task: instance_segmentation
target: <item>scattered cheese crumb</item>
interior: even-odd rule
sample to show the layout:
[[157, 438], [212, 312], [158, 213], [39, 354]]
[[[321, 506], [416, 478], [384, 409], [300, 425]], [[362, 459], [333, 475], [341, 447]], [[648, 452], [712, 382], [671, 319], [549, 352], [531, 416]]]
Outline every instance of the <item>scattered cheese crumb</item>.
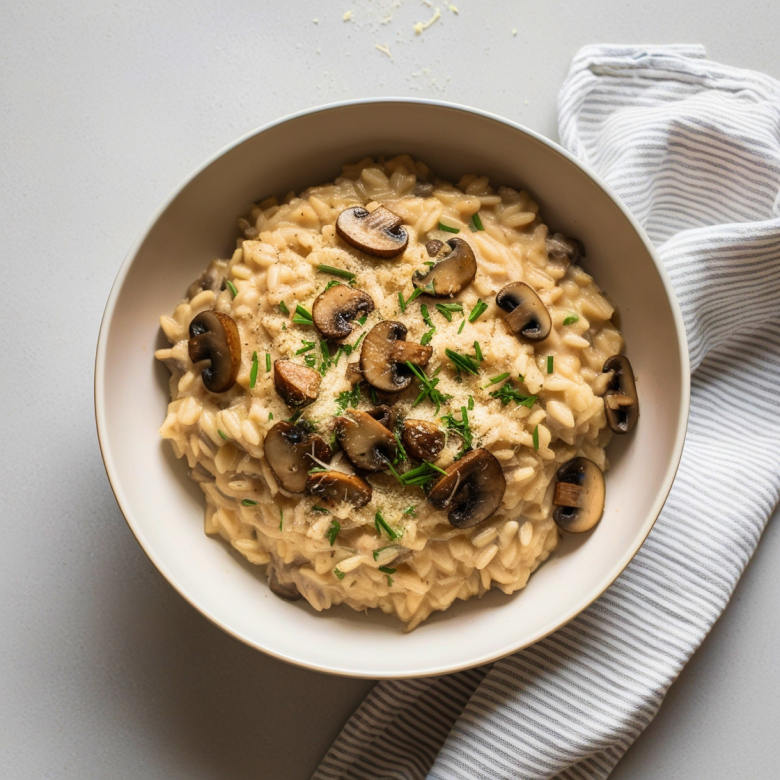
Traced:
[[512, 35], [515, 36], [517, 35], [517, 29], [513, 28], [512, 31]]
[[319, 23], [319, 19], [318, 18], [314, 18], [313, 21], [314, 24], [318, 24]]
[[524, 102], [524, 103], [526, 106], [529, 105], [529, 101], [526, 99]]
[[434, 4], [430, 1], [432, 0], [421, 0], [422, 3], [428, 7], [432, 7], [433, 5]]
[[382, 20], [381, 24], [384, 25], [388, 24], [392, 21], [393, 17], [392, 15], [388, 15]]
[[448, 3], [448, 7], [450, 11], [457, 15], [459, 14], [459, 10], [458, 9], [455, 5], [449, 4]]
[[389, 45], [387, 44], [383, 46], [379, 44], [375, 44], [375, 48], [381, 52], [385, 54], [390, 58], [392, 59], [392, 55], [389, 48]]
[[344, 13], [342, 17], [343, 21], [347, 22], [351, 20], [353, 15], [353, 10], [349, 10]]
[[436, 8], [433, 16], [425, 23], [421, 22], [415, 23], [414, 28], [415, 34], [420, 35], [423, 31], [427, 29], [439, 19], [441, 18], [441, 13], [439, 8]]

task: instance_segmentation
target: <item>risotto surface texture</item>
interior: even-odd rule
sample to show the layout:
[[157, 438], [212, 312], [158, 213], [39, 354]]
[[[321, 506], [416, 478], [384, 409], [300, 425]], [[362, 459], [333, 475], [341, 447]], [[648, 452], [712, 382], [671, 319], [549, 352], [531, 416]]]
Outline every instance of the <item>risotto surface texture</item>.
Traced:
[[[425, 165], [406, 156], [346, 165], [337, 181], [259, 203], [238, 223], [242, 236], [231, 259], [214, 261], [171, 315], [160, 318], [171, 347], [156, 353], [171, 369], [171, 401], [161, 431], [205, 493], [205, 532], [222, 538], [253, 563], [265, 565], [275, 592], [304, 598], [318, 611], [343, 603], [357, 610], [377, 607], [402, 619], [410, 630], [434, 612], [497, 587], [508, 594], [524, 587], [531, 573], [552, 553], [560, 537], [551, 512], [556, 469], [571, 458], [584, 455], [606, 471], [605, 447], [611, 436], [604, 413], [605, 359], [622, 351], [622, 338], [612, 319], [613, 307], [578, 263], [549, 251], [549, 232], [529, 194], [506, 187], [493, 188], [485, 177], [466, 175], [455, 185], [437, 178]], [[356, 471], [334, 440], [334, 419], [351, 408], [366, 411], [379, 404], [391, 405], [399, 424], [408, 417], [435, 424], [448, 438], [433, 464], [444, 470], [469, 448], [484, 448], [499, 460], [507, 485], [499, 509], [473, 528], [453, 528], [446, 512], [431, 505], [422, 486], [400, 484], [405, 473], [421, 464], [400, 454], [386, 470], [361, 475], [371, 488], [371, 499], [364, 507], [282, 489], [263, 449], [268, 430], [297, 411], [284, 403], [274, 386], [274, 363], [283, 358], [321, 373], [319, 394], [297, 419], [334, 446], [330, 464], [311, 462], [311, 469], [326, 467], [352, 474]], [[406, 325], [408, 342], [429, 344], [434, 352], [423, 370], [445, 399], [438, 408], [415, 377], [407, 389], [394, 395], [378, 393], [362, 381], [353, 389], [346, 368], [360, 357], [360, 340], [383, 319]], [[209, 393], [200, 376], [205, 364], [192, 365], [188, 352], [189, 326], [194, 316], [209, 309], [230, 316], [239, 328], [241, 356], [235, 385], [224, 393]], [[343, 242], [334, 223], [342, 210], [358, 205], [372, 211], [381, 204], [400, 217], [409, 237], [404, 253], [392, 259], [374, 258]], [[414, 273], [428, 271], [427, 242], [452, 240], [456, 232], [473, 250], [478, 265], [475, 279], [453, 298], [412, 297]], [[305, 317], [330, 281], [351, 286], [370, 295], [375, 309], [344, 340], [327, 343]], [[552, 317], [549, 337], [533, 343], [514, 336], [495, 300], [497, 291], [518, 280], [535, 289]], [[459, 370], [444, 350], [469, 358], [476, 371]], [[321, 266], [355, 275], [339, 277]], [[441, 476], [430, 466], [430, 482]]]

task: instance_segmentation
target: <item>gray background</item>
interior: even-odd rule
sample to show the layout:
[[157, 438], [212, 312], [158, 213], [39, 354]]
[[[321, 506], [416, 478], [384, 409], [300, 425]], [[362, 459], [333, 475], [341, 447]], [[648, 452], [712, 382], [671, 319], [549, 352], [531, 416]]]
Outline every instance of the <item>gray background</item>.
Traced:
[[[444, 18], [418, 37], [411, 26], [430, 17], [432, 9], [416, 2], [210, 2], [158, 0], [147, 3], [4, 3], [0, 31], [0, 181], [4, 358], [1, 374], [3, 535], [0, 544], [0, 764], [3, 778], [221, 778], [307, 778], [371, 683], [302, 671], [249, 650], [211, 625], [174, 593], [141, 552], [117, 509], [101, 464], [92, 413], [93, 353], [103, 306], [123, 256], [158, 204], [201, 161], [238, 136], [281, 115], [333, 100], [386, 95], [408, 95], [452, 100], [505, 115], [556, 138], [556, 93], [579, 46], [599, 42], [703, 42], [712, 59], [780, 76], [777, 46], [780, 6], [767, 2], [657, 0], [641, 4], [615, 0], [592, 2], [481, 2], [458, 0], [459, 16], [441, 5]], [[659, 716], [616, 770], [615, 779], [775, 777], [780, 757], [776, 647], [780, 639], [779, 578], [780, 530], [772, 523], [729, 608], [671, 691]], [[392, 59], [375, 49], [375, 43], [391, 45]], [[352, 8], [355, 21], [340, 18]]]

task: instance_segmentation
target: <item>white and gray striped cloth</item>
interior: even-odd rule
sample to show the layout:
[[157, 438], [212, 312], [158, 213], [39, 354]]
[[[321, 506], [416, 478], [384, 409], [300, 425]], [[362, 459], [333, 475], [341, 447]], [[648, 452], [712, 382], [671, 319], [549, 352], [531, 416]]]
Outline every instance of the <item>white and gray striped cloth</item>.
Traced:
[[591, 46], [578, 52], [559, 97], [560, 133], [563, 145], [598, 171], [628, 204], [658, 249], [680, 299], [689, 341], [693, 374], [689, 430], [679, 473], [659, 521], [632, 563], [608, 591], [575, 620], [538, 644], [489, 666], [438, 678], [380, 682], [349, 721], [314, 775], [315, 780], [396, 778], [481, 779], [604, 778], [658, 711], [666, 691], [724, 609], [778, 499], [780, 484], [780, 419], [776, 394], [780, 381], [780, 83], [763, 75], [710, 62], [698, 46]]

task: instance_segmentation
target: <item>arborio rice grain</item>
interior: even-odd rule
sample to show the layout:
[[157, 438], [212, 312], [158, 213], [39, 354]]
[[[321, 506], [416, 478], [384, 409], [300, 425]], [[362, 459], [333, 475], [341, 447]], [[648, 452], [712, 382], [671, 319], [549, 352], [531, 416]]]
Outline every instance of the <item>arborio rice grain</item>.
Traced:
[[[214, 261], [161, 326], [172, 346], [156, 353], [171, 369], [171, 401], [161, 431], [205, 493], [205, 532], [222, 538], [253, 563], [266, 565], [276, 592], [299, 593], [318, 611], [342, 602], [357, 610], [377, 607], [402, 619], [410, 631], [432, 613], [496, 587], [508, 594], [518, 591], [558, 544], [558, 531], [551, 517], [554, 474], [561, 464], [580, 454], [606, 469], [605, 447], [611, 435], [605, 423], [603, 362], [623, 349], [622, 337], [611, 321], [613, 308], [580, 265], [548, 257], [545, 240], [549, 232], [529, 194], [506, 187], [492, 188], [485, 176], [465, 175], [456, 186], [436, 178], [425, 165], [404, 155], [386, 161], [366, 159], [346, 166], [336, 182], [260, 202], [238, 223], [243, 235], [231, 259]], [[347, 349], [382, 319], [398, 320], [408, 328], [407, 341], [418, 342], [430, 329], [422, 315], [423, 304], [435, 328], [428, 376], [439, 370], [439, 391], [452, 397], [438, 413], [428, 399], [413, 407], [419, 391], [416, 381], [394, 400], [397, 414], [442, 425], [442, 416], [467, 408], [474, 447], [486, 448], [499, 459], [507, 484], [500, 509], [475, 528], [457, 529], [449, 525], [446, 512], [433, 508], [420, 487], [402, 487], [389, 472], [367, 475], [374, 492], [370, 503], [358, 509], [344, 502], [328, 508], [314, 496], [282, 490], [264, 455], [264, 438], [274, 424], [293, 415], [274, 389], [272, 365], [279, 358], [325, 365], [319, 396], [302, 415], [325, 439], [330, 435], [339, 395], [352, 389], [346, 377]], [[364, 326], [356, 326], [340, 354], [325, 345], [312, 327], [292, 323], [297, 304], [310, 312], [313, 301], [335, 277], [317, 270], [322, 263], [355, 274], [354, 286], [370, 295], [375, 307]], [[445, 242], [454, 235], [439, 228], [443, 223], [471, 245], [477, 259], [477, 277], [454, 299], [464, 310], [441, 314], [433, 298], [419, 297], [400, 310], [399, 292], [407, 302], [413, 291], [412, 276], [430, 260], [424, 245], [433, 238]], [[241, 362], [235, 385], [225, 393], [209, 393], [188, 356], [188, 327], [194, 315], [213, 308], [236, 321], [241, 339]], [[402, 218], [410, 239], [403, 255], [391, 260], [374, 259], [350, 247], [336, 235], [335, 220], [345, 207], [383, 204]], [[535, 345], [521, 341], [509, 329], [495, 303], [495, 292], [514, 280], [532, 285], [552, 315], [551, 336]], [[475, 356], [477, 342], [482, 353], [478, 376], [456, 372], [444, 348]], [[509, 382], [524, 396], [538, 396], [530, 408], [489, 395]], [[443, 468], [452, 463], [462, 444], [458, 434], [452, 431], [436, 465]], [[488, 309], [472, 323], [467, 318], [481, 299]], [[378, 511], [398, 538], [392, 540], [375, 520]], [[363, 389], [358, 409], [373, 407], [369, 389]], [[336, 469], [351, 470], [343, 453], [335, 454]], [[485, 387], [491, 378], [508, 372], [509, 380]], [[250, 389], [254, 352], [257, 356], [256, 381]]]

